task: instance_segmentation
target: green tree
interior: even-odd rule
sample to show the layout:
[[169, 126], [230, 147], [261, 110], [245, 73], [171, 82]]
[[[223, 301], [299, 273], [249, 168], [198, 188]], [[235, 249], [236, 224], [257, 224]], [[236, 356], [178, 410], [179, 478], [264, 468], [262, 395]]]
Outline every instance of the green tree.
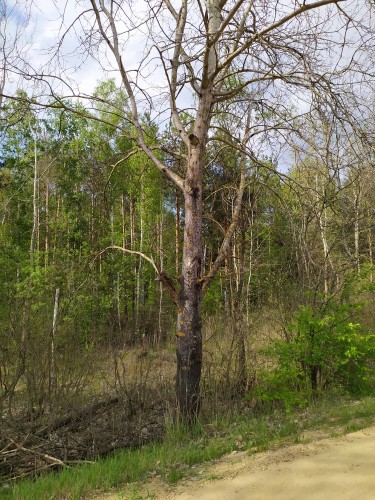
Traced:
[[[122, 82], [130, 112], [119, 113], [131, 122], [131, 129], [121, 127], [137, 148], [143, 152], [164, 177], [180, 191], [184, 206], [184, 222], [181, 273], [178, 285], [154, 266], [177, 308], [177, 405], [181, 417], [188, 421], [195, 420], [199, 410], [199, 390], [202, 362], [201, 305], [203, 297], [225, 260], [237, 225], [245, 187], [247, 157], [257, 161], [264, 156], [264, 144], [273, 144], [288, 131], [294, 130], [295, 114], [290, 104], [297, 96], [295, 89], [309, 102], [320, 98], [348, 122], [356, 117], [348, 117], [348, 108], [341, 98], [341, 83], [352, 68], [336, 48], [347, 44], [348, 23], [363, 33], [366, 29], [363, 19], [357, 19], [351, 9], [345, 10], [344, 3], [336, 0], [325, 0], [282, 8], [270, 9], [262, 2], [240, 2], [207, 1], [203, 8], [199, 3], [194, 7], [184, 0], [176, 7], [167, 0], [161, 2], [156, 13], [152, 4], [147, 1], [142, 12], [133, 11], [130, 22], [116, 2], [91, 0], [88, 9], [83, 7], [76, 17], [85, 31], [85, 45], [90, 56], [96, 53], [102, 62], [106, 61], [99, 49], [107, 50]], [[203, 194], [204, 173], [211, 161], [207, 145], [215, 133], [216, 127], [213, 117], [222, 103], [228, 103], [227, 111], [234, 124], [229, 128], [233, 141], [221, 143], [240, 152], [241, 171], [232, 218], [227, 227], [214, 263], [208, 273], [204, 275]], [[170, 115], [186, 151], [180, 173], [161, 160], [154, 145], [149, 143], [142, 121], [142, 111], [147, 104], [153, 112], [153, 116], [161, 116], [167, 108], [163, 90], [166, 94]], [[132, 51], [130, 45], [141, 31], [144, 58], [134, 68], [127, 58]], [[164, 71], [164, 84], [161, 92], [157, 78], [150, 77], [150, 72], [158, 72], [161, 67]], [[336, 58], [331, 67], [323, 62], [320, 56], [324, 49]], [[365, 62], [361, 51], [355, 52], [352, 61], [355, 67]], [[188, 107], [193, 107], [193, 120], [187, 124], [183, 121]], [[187, 106], [184, 102], [187, 88], [192, 98]], [[280, 102], [279, 95], [289, 95], [289, 103]], [[259, 118], [254, 125], [251, 119], [256, 112]], [[245, 98], [240, 98], [245, 87], [248, 91]], [[156, 55], [159, 59], [158, 66], [152, 64]], [[147, 26], [148, 38], [142, 31]], [[323, 29], [326, 36], [320, 36]]]

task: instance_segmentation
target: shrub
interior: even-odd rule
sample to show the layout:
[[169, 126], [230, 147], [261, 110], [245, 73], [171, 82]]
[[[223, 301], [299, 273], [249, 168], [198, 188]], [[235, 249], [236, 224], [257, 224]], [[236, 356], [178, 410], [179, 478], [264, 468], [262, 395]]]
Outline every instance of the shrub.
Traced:
[[359, 322], [352, 321], [361, 308], [356, 304], [339, 304], [329, 301], [316, 310], [309, 306], [300, 307], [292, 323], [286, 328], [284, 338], [275, 340], [266, 352], [275, 362], [275, 367], [270, 371], [261, 375], [261, 383], [257, 391], [257, 396], [261, 399], [267, 401], [281, 401], [287, 410], [293, 406], [302, 405], [320, 391], [330, 386], [338, 387], [352, 393], [363, 393], [368, 390], [369, 374], [371, 367], [370, 360], [375, 360], [375, 336], [365, 331]]

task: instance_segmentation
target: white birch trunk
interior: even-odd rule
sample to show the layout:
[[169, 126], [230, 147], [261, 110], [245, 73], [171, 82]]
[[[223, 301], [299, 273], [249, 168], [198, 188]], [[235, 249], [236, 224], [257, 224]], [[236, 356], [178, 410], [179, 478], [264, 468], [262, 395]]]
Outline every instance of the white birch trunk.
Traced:
[[52, 393], [56, 387], [56, 356], [55, 351], [56, 341], [57, 319], [58, 315], [59, 303], [60, 288], [56, 288], [55, 295], [53, 316], [52, 331], [51, 337], [50, 356], [50, 388]]

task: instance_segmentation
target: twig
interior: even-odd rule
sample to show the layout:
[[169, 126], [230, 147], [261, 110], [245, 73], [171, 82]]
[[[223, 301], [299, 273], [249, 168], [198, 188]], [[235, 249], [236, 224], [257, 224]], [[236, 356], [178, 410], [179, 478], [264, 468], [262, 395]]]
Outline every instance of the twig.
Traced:
[[12, 440], [11, 440], [13, 443], [17, 448], [18, 449], [23, 451], [45, 459], [51, 462], [55, 465], [59, 465], [66, 468], [66, 464], [59, 459], [51, 456], [45, 453], [41, 452], [28, 448], [23, 447], [23, 446], [18, 444]]
[[[11, 477], [7, 478], [7, 481], [13, 481], [30, 476], [35, 474], [36, 470], [35, 468], [32, 468], [16, 476]], [[48, 469], [54, 466], [56, 464], [49, 464], [38, 468], [38, 472], [40, 472], [46, 469]]]

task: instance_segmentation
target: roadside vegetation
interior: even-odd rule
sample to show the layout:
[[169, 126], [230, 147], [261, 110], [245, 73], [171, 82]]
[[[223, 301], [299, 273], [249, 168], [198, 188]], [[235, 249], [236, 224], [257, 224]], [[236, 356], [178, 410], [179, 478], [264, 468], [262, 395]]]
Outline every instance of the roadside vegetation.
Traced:
[[[108, 173], [110, 167], [129, 146], [113, 127], [54, 110], [42, 117], [13, 103], [9, 104], [15, 121], [7, 132], [1, 176], [0, 283], [0, 405], [1, 415], [0, 460], [1, 493], [19, 498], [41, 498], [49, 492], [57, 497], [87, 495], [90, 491], [115, 487], [156, 475], [171, 483], [191, 472], [191, 466], [240, 448], [251, 452], [301, 437], [306, 430], [334, 421], [335, 433], [370, 424], [373, 407], [369, 398], [352, 405], [352, 401], [374, 394], [375, 346], [373, 239], [374, 226], [368, 163], [363, 171], [347, 170], [337, 183], [326, 163], [296, 162], [286, 183], [272, 164], [250, 165], [241, 216], [227, 256], [202, 303], [203, 362], [199, 419], [187, 429], [180, 422], [175, 393], [176, 360], [174, 306], [146, 255], [151, 255], [159, 273], [165, 268], [178, 284], [184, 215], [179, 194], [170, 186], [164, 186], [141, 152]], [[213, 212], [223, 226], [230, 224], [233, 198], [230, 187], [238, 175], [235, 158], [217, 157], [217, 164], [206, 173], [206, 187], [218, 193], [205, 208], [207, 273], [215, 260], [221, 233]], [[112, 80], [99, 85], [97, 94], [121, 98]], [[150, 126], [149, 137], [156, 142], [161, 132]]]
[[373, 425], [375, 421], [375, 400], [372, 396], [360, 399], [346, 398], [336, 393], [331, 393], [304, 409], [287, 414], [279, 410], [261, 412], [256, 416], [245, 412], [227, 417], [219, 417], [207, 424], [203, 420], [190, 429], [172, 426], [168, 427], [162, 442], [146, 445], [138, 449], [120, 451], [107, 458], [97, 460], [92, 464], [69, 467], [59, 472], [46, 475], [34, 480], [21, 481], [15, 484], [2, 485], [1, 494], [3, 498], [28, 499], [52, 498], [59, 499], [78, 499], [114, 489], [118, 492], [120, 498], [146, 498], [147, 480], [159, 477], [165, 484], [173, 484], [183, 478], [195, 476], [198, 472], [196, 465], [217, 459], [225, 454], [238, 451], [247, 451], [249, 455], [272, 448], [294, 443], [305, 443], [317, 438], [337, 436]]
[[291, 443], [304, 442], [326, 436], [336, 436], [372, 425], [375, 421], [374, 339], [368, 322], [372, 317], [372, 285], [364, 274], [350, 282], [352, 301], [347, 287], [342, 304], [327, 303], [315, 315], [309, 307], [299, 307], [289, 322], [282, 325], [273, 321], [269, 310], [258, 310], [258, 317], [244, 335], [246, 350], [246, 387], [239, 376], [237, 346], [223, 334], [230, 326], [224, 316], [208, 317], [204, 330], [206, 363], [202, 378], [202, 403], [200, 419], [192, 426], [183, 425], [176, 418], [173, 386], [175, 366], [172, 342], [157, 346], [144, 344], [127, 348], [91, 349], [87, 377], [84, 384], [67, 406], [26, 419], [22, 415], [22, 403], [27, 394], [21, 385], [15, 395], [15, 406], [19, 405], [19, 414], [7, 423], [7, 433], [1, 453], [3, 478], [0, 493], [5, 498], [25, 499], [54, 498], [83, 498], [113, 489], [126, 498], [146, 498], [147, 481], [155, 478], [168, 486], [199, 473], [198, 464], [217, 459], [225, 454], [240, 451], [251, 454]]

